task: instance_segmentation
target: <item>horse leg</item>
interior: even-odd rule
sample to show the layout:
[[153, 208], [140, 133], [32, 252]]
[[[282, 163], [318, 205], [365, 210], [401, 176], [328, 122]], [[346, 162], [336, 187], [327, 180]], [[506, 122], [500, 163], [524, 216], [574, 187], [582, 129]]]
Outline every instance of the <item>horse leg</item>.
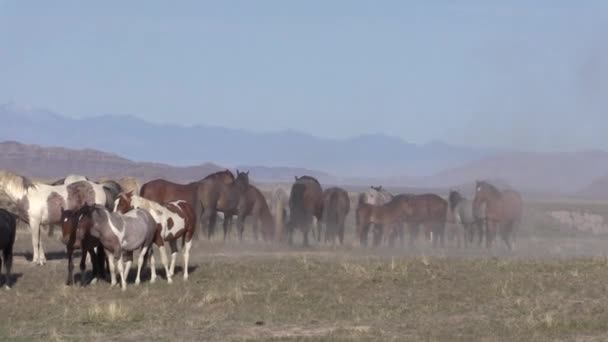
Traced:
[[43, 265], [46, 261], [43, 250], [41, 245], [40, 234], [40, 221], [37, 219], [30, 219], [30, 225], [32, 242], [33, 250], [33, 256], [32, 263], [35, 264]]
[[491, 221], [488, 221], [486, 225], [486, 248], [490, 248], [492, 244], [496, 234], [496, 231], [495, 222]]
[[505, 224], [500, 227], [500, 235], [506, 246], [509, 251], [511, 251], [512, 247], [510, 239], [510, 235], [512, 234], [513, 226], [513, 222], [506, 222]]
[[[117, 264], [118, 272], [120, 273], [121, 283], [121, 287], [122, 291], [126, 291], [127, 285], [126, 279], [127, 275], [127, 271], [125, 270], [124, 259], [124, 254], [121, 254], [120, 258], [118, 259]], [[129, 262], [126, 263], [129, 264]]]
[[415, 223], [410, 223], [408, 224], [410, 233], [409, 243], [410, 247], [414, 247], [415, 240], [417, 239], [419, 232], [419, 225]]
[[[243, 214], [239, 213], [237, 217], [237, 224], [238, 236], [239, 242], [242, 242], [243, 238], [244, 231], [245, 227], [245, 221], [246, 217]], [[255, 231], [255, 238], [257, 242], [257, 231]]]
[[175, 267], [177, 255], [178, 253], [177, 240], [171, 240], [173, 241], [169, 241], [169, 243], [171, 251], [171, 262], [169, 272], [170, 270], [171, 277], [173, 277], [175, 273]]
[[[165, 272], [168, 283], [172, 283], [172, 276], [170, 271], [166, 248], [163, 240], [158, 246], [160, 252], [161, 262], [165, 268]], [[154, 279], [150, 281], [154, 282], [156, 280]]]
[[[138, 257], [138, 264], [137, 273], [136, 277], [135, 284], [138, 285], [142, 282], [140, 278], [141, 272], [146, 256], [148, 252], [148, 246], [143, 246]], [[127, 267], [127, 273], [128, 275], [128, 271], [130, 267]], [[130, 262], [126, 262], [128, 263], [126, 264], [130, 266]]]
[[[8, 291], [11, 287], [11, 280], [12, 258], [13, 260], [12, 246], [9, 246], [3, 250], [3, 257], [5, 272], [5, 287]], [[1, 272], [1, 267], [0, 270]]]
[[[308, 248], [309, 244], [308, 234], [311, 229], [311, 224], [309, 223], [307, 223], [302, 226], [303, 238], [303, 246]], [[314, 238], [314, 228], [313, 230], [313, 240]]]
[[[85, 244], [81, 243], [81, 258], [79, 267], [80, 271], [80, 281], [81, 287], [84, 287], [87, 282], [86, 281], [86, 265], [87, 255], [89, 255], [89, 249], [85, 248]], [[91, 262], [94, 266], [96, 260], [94, 255], [92, 253], [91, 255]]]
[[111, 283], [110, 287], [113, 287], [117, 285], [116, 273], [115, 256], [109, 250], [105, 250], [108, 256], [108, 261], [111, 279]]
[[373, 237], [373, 243], [374, 247], [378, 247], [382, 243], [382, 239], [383, 235], [382, 232], [384, 228], [384, 225], [382, 224], [374, 224], [373, 227], [373, 233], [372, 231]]
[[224, 237], [224, 241], [228, 241], [227, 240], [231, 232], [232, 222], [232, 215], [226, 214], [224, 216], [223, 225]]
[[190, 252], [192, 245], [192, 240], [187, 240], [183, 248], [184, 268], [184, 281], [187, 281], [189, 276], [189, 260]]
[[201, 219], [202, 223], [202, 231], [207, 234], [208, 239], [211, 239], [212, 235], [213, 226], [215, 225], [215, 221], [217, 217], [215, 209], [210, 207], [211, 208], [208, 208], [204, 211]]
[[73, 262], [73, 247], [68, 246], [67, 250], [68, 258], [68, 274], [66, 282], [66, 286], [71, 286], [73, 283], [73, 271], [74, 267]]

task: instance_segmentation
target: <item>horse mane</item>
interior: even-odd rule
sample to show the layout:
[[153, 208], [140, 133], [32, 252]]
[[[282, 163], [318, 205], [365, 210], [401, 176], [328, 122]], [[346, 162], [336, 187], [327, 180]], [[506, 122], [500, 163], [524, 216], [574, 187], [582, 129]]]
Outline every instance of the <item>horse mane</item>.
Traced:
[[226, 169], [224, 170], [215, 172], [205, 177], [204, 180], [207, 179], [217, 178], [223, 175], [229, 175], [229, 176], [233, 181], [235, 180], [235, 176], [234, 175], [230, 170]]
[[480, 181], [479, 184], [481, 186], [487, 187], [487, 188], [493, 195], [497, 197], [501, 197], [502, 195], [500, 190], [499, 190], [493, 185], [486, 181]]
[[460, 202], [465, 199], [464, 198], [458, 191], [454, 190], [451, 190], [449, 196], [449, 201], [450, 209], [453, 211], [455, 209], [459, 202]]
[[20, 193], [25, 194], [28, 190], [36, 187], [36, 183], [24, 176], [18, 175], [12, 172], [8, 171], [0, 171], [0, 188], [4, 189], [9, 194]]
[[316, 183], [320, 186], [321, 185], [319, 181], [315, 178], [311, 176], [305, 175], [302, 176], [297, 178], [296, 182], [301, 180], [305, 180], [312, 181]]

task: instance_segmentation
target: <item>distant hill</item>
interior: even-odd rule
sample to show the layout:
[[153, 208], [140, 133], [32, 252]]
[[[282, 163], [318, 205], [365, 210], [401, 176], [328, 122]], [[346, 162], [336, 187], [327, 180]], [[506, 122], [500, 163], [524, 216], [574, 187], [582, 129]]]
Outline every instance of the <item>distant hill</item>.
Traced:
[[326, 172], [341, 177], [382, 178], [404, 174], [415, 176], [428, 175], [478, 159], [489, 154], [494, 150], [455, 146], [439, 142], [420, 145], [411, 144], [400, 139], [379, 134], [364, 135], [342, 140], [318, 138], [304, 133], [289, 130], [276, 132], [258, 133], [242, 130], [208, 126], [187, 126], [155, 124], [130, 116], [107, 115], [83, 119], [73, 119], [48, 110], [25, 108], [10, 104], [0, 105], [0, 140], [10, 140], [46, 146], [60, 146], [77, 149], [88, 148], [118, 154], [132, 160], [155, 161], [172, 165], [195, 165], [207, 160], [227, 166], [246, 165], [263, 165], [267, 167], [309, 168]]
[[515, 188], [548, 193], [575, 193], [600, 177], [608, 174], [608, 153], [601, 151], [581, 151], [579, 152], [541, 153], [527, 152], [504, 152], [485, 157], [458, 167], [449, 169], [421, 180], [421, 184], [431, 184], [435, 186], [453, 186], [459, 184], [469, 183], [477, 179], [499, 179]]
[[[113, 154], [90, 149], [77, 150], [54, 147], [44, 147], [37, 145], [28, 145], [10, 141], [0, 143], [0, 169], [6, 169], [21, 174], [42, 179], [51, 180], [57, 179], [72, 173], [85, 175], [94, 179], [105, 176], [115, 178], [127, 176], [134, 176], [145, 181], [158, 178], [162, 178], [178, 182], [187, 182], [200, 179], [211, 173], [225, 169], [224, 167], [211, 163], [206, 163], [194, 166], [178, 167], [158, 163], [136, 162]], [[272, 180], [292, 180], [294, 175], [310, 174], [326, 181], [332, 181], [331, 176], [317, 171], [291, 168], [242, 167], [243, 170], [249, 170], [252, 179], [257, 181]]]

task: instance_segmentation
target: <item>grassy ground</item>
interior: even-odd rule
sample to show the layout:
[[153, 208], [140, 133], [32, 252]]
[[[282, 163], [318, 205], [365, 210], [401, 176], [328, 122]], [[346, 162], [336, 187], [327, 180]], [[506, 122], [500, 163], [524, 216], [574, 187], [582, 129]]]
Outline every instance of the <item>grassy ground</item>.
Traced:
[[195, 340], [237, 341], [332, 340], [368, 340], [507, 341], [608, 340], [608, 259], [603, 256], [605, 241], [593, 239], [524, 240], [518, 243], [516, 251], [509, 253], [499, 246], [490, 251], [474, 248], [465, 251], [450, 247], [439, 251], [421, 245], [417, 249], [365, 250], [350, 246], [338, 248], [320, 247], [306, 249], [248, 243], [199, 242], [195, 247], [190, 280], [185, 284], [178, 273], [173, 286], [161, 280], [155, 284], [130, 285], [125, 293], [104, 283], [86, 287], [65, 288], [66, 263], [61, 253], [62, 246], [53, 240], [47, 242], [52, 260], [43, 267], [30, 265], [21, 254], [30, 249], [28, 236], [24, 232], [19, 235], [15, 271], [19, 277], [13, 289], [0, 292], [0, 340]]

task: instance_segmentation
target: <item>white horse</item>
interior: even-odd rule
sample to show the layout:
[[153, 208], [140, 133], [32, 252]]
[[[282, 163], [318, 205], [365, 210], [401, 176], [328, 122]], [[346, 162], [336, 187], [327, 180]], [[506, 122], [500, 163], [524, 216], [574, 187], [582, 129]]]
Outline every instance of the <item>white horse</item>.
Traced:
[[277, 187], [273, 192], [271, 198], [270, 205], [270, 209], [273, 216], [275, 220], [275, 240], [282, 241], [286, 236], [286, 228], [285, 226], [288, 220], [289, 210], [289, 200], [290, 196], [289, 191], [281, 187]]
[[[168, 283], [172, 283], [172, 277], [174, 274], [177, 252], [177, 247], [176, 243], [180, 236], [184, 238], [184, 247], [182, 251], [184, 260], [184, 280], [188, 280], [189, 257], [192, 244], [192, 239], [194, 228], [194, 220], [193, 211], [190, 205], [185, 201], [175, 201], [165, 205], [140, 197], [131, 192], [120, 194], [115, 202], [114, 211], [117, 212], [125, 213], [133, 209], [142, 209], [147, 211], [161, 227], [161, 231], [160, 235], [163, 241], [156, 241], [160, 251], [161, 257], [161, 261], [165, 269]], [[155, 260], [152, 254], [151, 259], [151, 282], [155, 282], [156, 278]], [[164, 242], [169, 242], [171, 249], [171, 263], [169, 267]]]
[[29, 224], [32, 234], [33, 256], [33, 264], [45, 265], [46, 259], [40, 235], [40, 226], [57, 224], [61, 223], [61, 209], [71, 210], [78, 209], [86, 203], [106, 205], [106, 195], [102, 186], [89, 181], [78, 181], [71, 184], [54, 186], [32, 181], [27, 178], [8, 171], [0, 171], [0, 190], [2, 194], [0, 198], [0, 205], [12, 208], [16, 215]]

